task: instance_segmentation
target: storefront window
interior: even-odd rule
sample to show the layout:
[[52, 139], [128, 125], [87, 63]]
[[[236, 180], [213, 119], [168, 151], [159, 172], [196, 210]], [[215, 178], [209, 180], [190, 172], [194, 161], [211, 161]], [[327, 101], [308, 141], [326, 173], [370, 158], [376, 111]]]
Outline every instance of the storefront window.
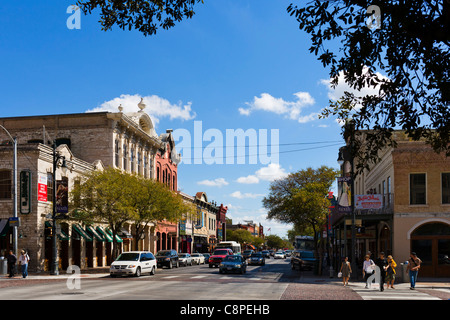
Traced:
[[442, 240], [438, 240], [438, 264], [441, 265], [449, 265], [450, 267], [450, 239], [440, 239]]

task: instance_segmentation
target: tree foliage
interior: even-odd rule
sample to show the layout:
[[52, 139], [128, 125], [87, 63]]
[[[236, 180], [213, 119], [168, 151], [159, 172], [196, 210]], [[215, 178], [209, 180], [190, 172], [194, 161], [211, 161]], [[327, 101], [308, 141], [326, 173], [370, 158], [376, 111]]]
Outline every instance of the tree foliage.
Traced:
[[115, 236], [119, 233], [126, 222], [134, 223], [134, 237], [136, 246], [146, 226], [150, 223], [155, 223], [162, 220], [175, 221], [190, 212], [195, 212], [194, 206], [183, 201], [180, 196], [161, 183], [154, 180], [146, 179], [112, 168], [108, 168], [102, 171], [94, 171], [86, 175], [80, 182], [75, 184], [71, 193], [71, 218], [77, 219], [89, 224], [96, 222], [108, 224], [113, 234], [113, 258], [118, 254]]
[[268, 211], [268, 219], [274, 219], [281, 222], [293, 224], [295, 230], [306, 230], [311, 227], [315, 236], [320, 227], [324, 224], [329, 204], [326, 197], [339, 172], [324, 165], [317, 169], [309, 168], [294, 173], [290, 173], [286, 178], [277, 180], [271, 183], [269, 195], [263, 198], [263, 205]]
[[176, 22], [180, 22], [184, 19], [192, 18], [195, 13], [193, 10], [195, 5], [204, 0], [78, 0], [77, 4], [85, 14], [91, 14], [93, 10], [99, 8], [101, 12], [99, 21], [102, 26], [102, 30], [111, 30], [114, 25], [118, 26], [122, 29], [136, 29], [145, 36], [156, 34], [158, 28], [168, 29], [174, 26]]
[[[330, 101], [330, 106], [324, 110], [323, 117], [333, 115], [343, 119], [353, 118], [356, 130], [367, 130], [365, 138], [367, 144], [355, 149], [355, 153], [363, 153], [360, 161], [365, 167], [369, 161], [378, 160], [370, 150], [392, 144], [392, 130], [401, 128], [415, 140], [424, 139], [431, 145], [436, 152], [445, 152], [450, 156], [450, 54], [449, 50], [450, 38], [450, 0], [428, 0], [422, 1], [390, 0], [367, 1], [354, 0], [322, 1], [316, 0], [300, 6], [292, 4], [286, 10], [299, 21], [299, 28], [311, 35], [311, 43], [310, 52], [316, 55], [325, 67], [330, 67], [331, 84], [334, 88], [342, 78], [350, 87], [358, 92], [365, 88], [371, 88], [376, 93], [360, 96], [348, 91], [338, 102]], [[379, 28], [368, 28], [367, 21], [376, 17], [368, 9], [371, 4], [380, 7]]]

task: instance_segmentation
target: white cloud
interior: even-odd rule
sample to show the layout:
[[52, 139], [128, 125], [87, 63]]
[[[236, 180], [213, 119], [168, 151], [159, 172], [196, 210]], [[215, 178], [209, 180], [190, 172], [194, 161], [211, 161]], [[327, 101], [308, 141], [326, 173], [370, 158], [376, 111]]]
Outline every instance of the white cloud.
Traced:
[[232, 193], [231, 192], [230, 196], [236, 198], [240, 199], [249, 198], [255, 198], [264, 196], [264, 194], [245, 193], [243, 193], [239, 192], [241, 191], [236, 191]]
[[246, 177], [241, 177], [236, 180], [236, 182], [244, 184], [254, 184], [259, 183], [259, 179], [254, 175], [250, 175]]
[[271, 163], [266, 167], [264, 167], [256, 171], [254, 175], [249, 175], [245, 177], [241, 177], [236, 180], [236, 182], [244, 184], [255, 184], [260, 182], [261, 180], [266, 181], [271, 181], [283, 178], [289, 174], [279, 165], [281, 164]]
[[223, 178], [216, 178], [218, 179], [210, 180], [204, 180], [197, 182], [197, 184], [202, 185], [210, 186], [215, 187], [220, 187], [230, 184]]
[[293, 94], [296, 98], [296, 101], [286, 101], [281, 98], [276, 98], [267, 93], [262, 93], [260, 97], [254, 97], [253, 102], [246, 102], [247, 108], [238, 108], [240, 114], [248, 116], [254, 111], [258, 110], [262, 111], [271, 112], [276, 114], [283, 115], [292, 120], [296, 120], [300, 123], [305, 123], [317, 119], [318, 113], [312, 113], [308, 115], [301, 115], [303, 108], [314, 104], [315, 102], [314, 98], [307, 92], [298, 92]]
[[118, 106], [122, 105], [124, 113], [135, 112], [139, 111], [138, 104], [142, 97], [145, 104], [147, 105], [144, 111], [150, 115], [154, 123], [159, 123], [160, 118], [167, 117], [171, 120], [175, 119], [188, 120], [195, 118], [196, 114], [191, 109], [191, 101], [184, 105], [180, 102], [173, 104], [167, 100], [156, 95], [144, 96], [143, 97], [137, 94], [133, 95], [123, 94], [118, 97], [103, 103], [98, 107], [85, 111], [88, 112], [98, 112], [103, 111], [114, 112], [118, 112]]
[[[331, 83], [331, 79], [324, 79], [320, 80], [320, 83], [328, 87], [328, 98], [335, 101], [339, 100], [343, 95], [344, 97], [346, 91], [353, 94], [358, 97], [363, 97], [367, 95], [379, 95], [379, 86], [373, 87], [364, 87], [359, 91], [352, 88], [345, 82], [345, 78], [343, 70], [341, 71], [338, 76], [338, 82], [337, 86], [333, 89]], [[387, 80], [388, 78], [384, 76], [380, 73], [376, 71], [376, 75], [381, 79]], [[369, 70], [367, 66], [363, 68], [363, 73], [368, 73]]]

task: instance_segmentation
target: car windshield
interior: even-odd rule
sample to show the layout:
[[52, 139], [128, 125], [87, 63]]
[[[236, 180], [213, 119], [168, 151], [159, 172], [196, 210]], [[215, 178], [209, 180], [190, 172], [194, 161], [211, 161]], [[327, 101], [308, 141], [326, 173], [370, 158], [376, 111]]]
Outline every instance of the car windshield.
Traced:
[[187, 257], [187, 254], [180, 253], [179, 256], [181, 258]]
[[228, 252], [228, 250], [222, 250], [218, 249], [220, 250], [215, 250], [214, 253], [214, 255], [226, 255]]
[[168, 256], [170, 255], [170, 251], [160, 251], [156, 254], [159, 256]]
[[198, 254], [194, 254], [196, 253], [192, 254], [192, 256], [198, 257], [200, 255]]
[[225, 257], [223, 261], [240, 262], [241, 260], [240, 256], [230, 256], [232, 255]]
[[252, 252], [251, 257], [262, 257], [262, 254], [260, 253], [253, 253]]
[[314, 258], [314, 253], [312, 252], [301, 252], [300, 255], [301, 258]]
[[138, 261], [139, 259], [139, 253], [123, 253], [115, 260], [118, 261]]

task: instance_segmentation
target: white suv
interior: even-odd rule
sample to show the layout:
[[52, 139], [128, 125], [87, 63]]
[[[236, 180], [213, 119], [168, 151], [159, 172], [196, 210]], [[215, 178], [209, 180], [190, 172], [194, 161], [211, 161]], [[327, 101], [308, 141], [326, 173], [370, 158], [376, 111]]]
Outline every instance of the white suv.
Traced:
[[131, 251], [129, 252], [124, 252], [111, 264], [110, 271], [110, 276], [113, 277], [120, 275], [134, 275], [138, 278], [142, 273], [146, 273], [155, 274], [157, 267], [157, 262], [155, 257], [151, 252], [141, 251]]

